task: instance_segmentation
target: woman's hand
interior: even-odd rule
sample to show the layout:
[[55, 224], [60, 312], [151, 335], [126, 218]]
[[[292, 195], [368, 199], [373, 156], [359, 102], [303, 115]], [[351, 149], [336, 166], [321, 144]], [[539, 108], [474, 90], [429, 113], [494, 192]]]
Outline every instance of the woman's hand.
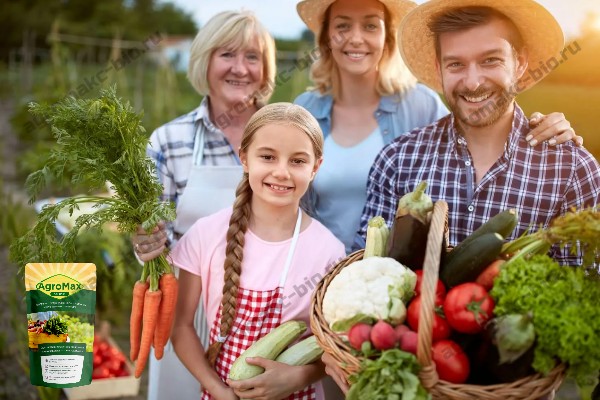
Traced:
[[259, 366], [265, 369], [263, 373], [253, 378], [235, 381], [227, 379], [227, 383], [234, 391], [236, 395], [243, 399], [266, 400], [279, 400], [287, 397], [295, 392], [305, 388], [309, 383], [302, 372], [306, 366], [292, 366], [260, 357], [246, 358], [247, 364]]
[[139, 225], [137, 231], [132, 238], [132, 242], [134, 247], [134, 250], [141, 261], [146, 262], [158, 257], [164, 251], [166, 247], [167, 236], [165, 223], [160, 221], [150, 234], [148, 233]]
[[541, 142], [548, 141], [549, 146], [563, 143], [572, 139], [577, 146], [583, 146], [583, 137], [577, 136], [569, 121], [565, 118], [564, 114], [555, 112], [547, 115], [536, 112], [532, 114], [529, 122], [532, 129], [526, 138], [530, 145], [534, 146]]
[[344, 376], [343, 372], [332, 357], [328, 354], [324, 353], [321, 360], [326, 366], [325, 371], [327, 375], [331, 376], [336, 383], [340, 388], [344, 394], [347, 394], [349, 387], [348, 383]]

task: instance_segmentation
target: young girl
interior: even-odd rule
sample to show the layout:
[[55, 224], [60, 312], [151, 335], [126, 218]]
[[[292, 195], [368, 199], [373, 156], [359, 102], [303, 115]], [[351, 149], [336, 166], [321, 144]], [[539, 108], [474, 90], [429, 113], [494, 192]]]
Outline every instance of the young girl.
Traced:
[[[198, 220], [180, 240], [172, 253], [173, 264], [180, 268], [180, 288], [172, 339], [175, 350], [183, 363], [200, 382], [203, 389], [202, 399], [283, 399], [323, 399], [322, 390], [316, 382], [325, 375], [321, 362], [305, 366], [290, 366], [261, 358], [247, 359], [248, 363], [264, 367], [265, 372], [257, 377], [242, 381], [229, 381], [227, 377], [232, 364], [246, 348], [286, 320], [303, 320], [308, 324], [311, 293], [315, 283], [325, 275], [327, 268], [344, 255], [344, 246], [325, 227], [302, 211], [298, 205], [322, 162], [323, 137], [317, 121], [302, 107], [286, 103], [276, 103], [264, 107], [255, 113], [245, 128], [239, 153], [244, 175], [236, 191], [234, 206]], [[207, 322], [211, 328], [209, 349], [205, 352], [194, 329], [194, 315], [201, 296], [206, 308]]]

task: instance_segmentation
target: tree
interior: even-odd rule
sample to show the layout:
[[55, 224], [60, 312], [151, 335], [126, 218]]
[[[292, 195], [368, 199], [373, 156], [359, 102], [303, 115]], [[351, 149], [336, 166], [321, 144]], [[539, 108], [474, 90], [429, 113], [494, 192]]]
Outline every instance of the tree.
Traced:
[[30, 32], [35, 34], [35, 48], [48, 48], [47, 36], [55, 19], [60, 20], [61, 33], [112, 39], [118, 31], [123, 40], [145, 40], [157, 31], [167, 34], [181, 34], [196, 35], [197, 27], [191, 15], [171, 3], [158, 4], [156, 0], [104, 0], [99, 2], [84, 0], [5, 0], [0, 15], [0, 61], [7, 61], [10, 51], [22, 45], [24, 32]]

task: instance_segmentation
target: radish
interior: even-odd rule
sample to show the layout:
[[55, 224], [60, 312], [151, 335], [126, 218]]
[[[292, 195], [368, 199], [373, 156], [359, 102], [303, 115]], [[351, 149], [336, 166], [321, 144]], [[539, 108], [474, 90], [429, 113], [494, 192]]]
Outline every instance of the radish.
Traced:
[[401, 339], [405, 332], [410, 331], [410, 328], [407, 326], [402, 324], [395, 327], [395, 329], [397, 340], [400, 344], [401, 343]]
[[371, 341], [376, 349], [381, 350], [390, 349], [395, 347], [397, 342], [397, 335], [393, 327], [388, 323], [380, 319], [373, 327], [370, 333]]
[[372, 328], [371, 326], [365, 323], [357, 323], [351, 327], [348, 333], [348, 338], [351, 346], [357, 350], [361, 350], [363, 342], [369, 342], [370, 338], [370, 335]]
[[409, 330], [403, 334], [400, 346], [401, 350], [411, 353], [416, 355], [417, 351], [418, 333]]

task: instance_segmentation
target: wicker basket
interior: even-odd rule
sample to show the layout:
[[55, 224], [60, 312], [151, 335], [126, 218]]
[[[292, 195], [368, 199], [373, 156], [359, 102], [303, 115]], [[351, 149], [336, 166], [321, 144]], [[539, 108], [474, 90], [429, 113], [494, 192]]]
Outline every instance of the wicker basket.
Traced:
[[[481, 399], [500, 400], [534, 400], [542, 397], [559, 387], [565, 375], [565, 367], [561, 363], [547, 375], [535, 374], [513, 382], [501, 384], [489, 385], [453, 384], [439, 379], [432, 360], [431, 341], [434, 307], [435, 288], [437, 283], [442, 241], [447, 221], [448, 206], [443, 200], [435, 203], [428, 239], [423, 278], [417, 357], [422, 367], [420, 378], [423, 385], [431, 394], [433, 399], [477, 400]], [[362, 259], [363, 250], [358, 250], [342, 260], [322, 279], [314, 291], [311, 308], [311, 328], [322, 348], [332, 357], [347, 376], [359, 371], [361, 360], [351, 353], [351, 347], [330, 329], [322, 314], [322, 302], [327, 288], [332, 280], [341, 270], [355, 261]]]

